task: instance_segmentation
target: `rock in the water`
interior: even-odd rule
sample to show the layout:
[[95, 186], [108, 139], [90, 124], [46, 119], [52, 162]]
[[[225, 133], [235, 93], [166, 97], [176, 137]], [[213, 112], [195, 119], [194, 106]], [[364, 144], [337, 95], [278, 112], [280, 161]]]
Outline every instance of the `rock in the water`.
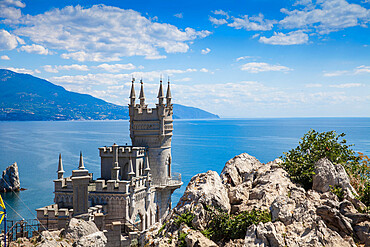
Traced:
[[15, 162], [4, 170], [0, 182], [0, 191], [7, 191], [5, 192], [14, 191], [18, 191], [21, 189], [20, 184], [19, 174], [18, 169], [17, 163]]
[[341, 187], [348, 196], [352, 198], [357, 194], [353, 187], [351, 186], [349, 178], [343, 166], [339, 164], [334, 164], [326, 158], [323, 158], [315, 163], [315, 174], [313, 177], [313, 189], [319, 192], [326, 192], [330, 191], [332, 187], [337, 187], [335, 186]]

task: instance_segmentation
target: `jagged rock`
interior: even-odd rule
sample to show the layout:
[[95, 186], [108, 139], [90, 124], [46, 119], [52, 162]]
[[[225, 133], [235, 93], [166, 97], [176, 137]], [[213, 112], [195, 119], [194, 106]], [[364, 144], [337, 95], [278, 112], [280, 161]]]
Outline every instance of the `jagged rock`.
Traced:
[[41, 234], [39, 238], [40, 240], [36, 245], [36, 246], [41, 247], [52, 247], [57, 246], [68, 247], [72, 247], [72, 241], [70, 241], [61, 237], [61, 231], [59, 230], [55, 231], [45, 231], [41, 232]]
[[90, 221], [85, 221], [81, 219], [72, 218], [70, 221], [68, 226], [65, 232], [66, 237], [72, 240], [77, 240], [76, 245], [77, 246], [105, 246], [107, 242], [107, 238], [105, 236], [97, 227], [94, 222]]
[[194, 176], [190, 181], [187, 187], [176, 208], [180, 213], [187, 212], [191, 212], [198, 205], [211, 205], [219, 208], [227, 212], [230, 212], [230, 204], [227, 190], [223, 184], [219, 175], [214, 171], [207, 171], [209, 172], [199, 174]]
[[180, 231], [184, 232], [187, 234], [185, 238], [185, 240], [187, 247], [218, 247], [218, 245], [216, 244], [211, 240], [205, 237], [201, 232], [190, 229], [188, 226], [184, 225], [182, 225], [180, 229]]
[[96, 232], [83, 237], [77, 241], [74, 245], [74, 247], [75, 247], [94, 246], [95, 247], [102, 247], [106, 246], [107, 242], [107, 239], [103, 232], [99, 231], [100, 232]]
[[[243, 246], [356, 246], [354, 239], [365, 246], [370, 246], [370, 215], [359, 213], [358, 209], [363, 205], [354, 197], [355, 193], [342, 166], [333, 165], [330, 161], [324, 159], [317, 162], [317, 172], [314, 182], [314, 190], [305, 191], [303, 187], [292, 182], [287, 173], [280, 165], [281, 160], [277, 159], [266, 164], [262, 164], [255, 158], [247, 154], [241, 154], [227, 162], [220, 177], [214, 172], [210, 171], [193, 177], [175, 210], [176, 214], [187, 212], [192, 212], [194, 216], [192, 226], [199, 230], [204, 230], [210, 220], [204, 205], [211, 205], [222, 208], [227, 212], [236, 213], [254, 210], [270, 210], [273, 221], [250, 226], [247, 230]], [[174, 238], [173, 243], [178, 243], [176, 237], [179, 233], [179, 229], [173, 224], [175, 215], [168, 219], [165, 229], [166, 233], [154, 240], [154, 246], [158, 246], [162, 243], [167, 246], [168, 240]], [[341, 203], [335, 194], [331, 192], [329, 185], [342, 187], [348, 195]], [[204, 236], [198, 231], [192, 230], [192, 234], [188, 236], [187, 246], [194, 246], [197, 237]], [[240, 246], [240, 240], [230, 240], [232, 241], [216, 243], [221, 246]]]
[[254, 157], [246, 153], [245, 153], [235, 156], [235, 157], [227, 162], [221, 173], [221, 179], [223, 180], [224, 184], [229, 184], [233, 186], [236, 186], [242, 183], [244, 180], [245, 175], [246, 175], [259, 168], [259, 167], [263, 164]]
[[331, 187], [339, 186], [344, 190], [349, 197], [353, 198], [357, 193], [351, 185], [350, 180], [343, 166], [339, 164], [334, 164], [326, 158], [323, 158], [315, 163], [315, 174], [313, 177], [313, 184], [312, 188], [319, 192], [327, 192], [331, 190]]
[[19, 174], [18, 169], [17, 163], [15, 162], [4, 170], [2, 174], [2, 177], [0, 181], [0, 191], [18, 191], [21, 189], [20, 184]]

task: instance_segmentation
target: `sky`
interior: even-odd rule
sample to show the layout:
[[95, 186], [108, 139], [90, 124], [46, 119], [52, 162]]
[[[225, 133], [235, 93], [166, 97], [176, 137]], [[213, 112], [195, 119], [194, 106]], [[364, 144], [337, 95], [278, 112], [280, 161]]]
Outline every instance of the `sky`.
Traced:
[[74, 0], [0, 0], [0, 67], [46, 79], [71, 91], [89, 94], [115, 104], [128, 105], [131, 77], [136, 78], [136, 90], [139, 90], [139, 80], [143, 80], [147, 102], [154, 107], [161, 76], [165, 82], [171, 81], [173, 102], [206, 110], [226, 118], [311, 117], [370, 117], [370, 0], [347, 1], [343, 0], [211, 0], [192, 1], [166, 0], [157, 1], [145, 0], [78, 1]]

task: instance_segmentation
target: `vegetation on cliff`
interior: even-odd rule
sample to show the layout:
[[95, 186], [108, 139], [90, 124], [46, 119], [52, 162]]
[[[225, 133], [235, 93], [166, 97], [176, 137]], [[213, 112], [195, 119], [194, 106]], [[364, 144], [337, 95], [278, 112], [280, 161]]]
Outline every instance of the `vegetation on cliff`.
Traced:
[[[344, 133], [338, 134], [334, 131], [322, 132], [321, 133], [314, 130], [311, 130], [304, 135], [296, 148], [284, 153], [282, 166], [288, 173], [291, 180], [302, 185], [307, 190], [312, 188], [313, 175], [315, 175], [315, 166], [316, 162], [323, 158], [327, 158], [333, 163], [343, 165], [350, 179], [351, 184], [359, 195], [358, 198], [368, 207], [370, 207], [370, 165], [370, 159], [362, 153], [356, 153], [351, 147], [354, 145], [347, 145], [347, 141], [342, 138], [346, 135]], [[332, 190], [339, 198], [343, 197], [341, 188], [333, 187]]]

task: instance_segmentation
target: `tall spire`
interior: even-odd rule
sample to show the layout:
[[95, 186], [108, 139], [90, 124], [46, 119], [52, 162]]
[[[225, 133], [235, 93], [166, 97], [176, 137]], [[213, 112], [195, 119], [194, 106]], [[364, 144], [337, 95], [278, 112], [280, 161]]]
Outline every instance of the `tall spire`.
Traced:
[[136, 99], [134, 86], [135, 78], [132, 78], [132, 83], [130, 97], [131, 101], [130, 99], [130, 105], [134, 106], [135, 104], [135, 99]]
[[140, 101], [140, 105], [143, 106], [145, 105], [145, 101], [144, 88], [142, 79], [140, 80], [141, 86], [140, 95], [139, 97]]
[[82, 151], [80, 151], [80, 156], [79, 165], [78, 169], [80, 170], [84, 170], [85, 169], [83, 159]]
[[167, 106], [170, 106], [171, 104], [171, 100], [172, 96], [170, 88], [170, 81], [168, 77], [168, 82], [167, 93], [166, 97], [167, 101]]
[[159, 105], [163, 105], [164, 93], [163, 93], [162, 78], [160, 81], [160, 85], [157, 98], [159, 99]]
[[59, 158], [58, 171], [57, 170], [58, 175], [58, 179], [62, 179], [63, 177], [64, 172], [63, 167], [61, 154], [59, 154]]

